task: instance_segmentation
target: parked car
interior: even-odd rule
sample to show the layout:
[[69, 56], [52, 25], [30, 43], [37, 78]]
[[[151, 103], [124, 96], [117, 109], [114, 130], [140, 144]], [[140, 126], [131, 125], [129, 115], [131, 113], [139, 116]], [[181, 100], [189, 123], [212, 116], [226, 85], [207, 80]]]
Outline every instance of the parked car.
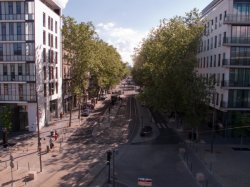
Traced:
[[144, 126], [141, 130], [141, 131], [140, 135], [143, 136], [150, 136], [152, 133], [152, 127], [150, 126]]
[[86, 109], [81, 110], [81, 116], [82, 116], [86, 117], [90, 115], [91, 111], [92, 110], [88, 108], [84, 108]]

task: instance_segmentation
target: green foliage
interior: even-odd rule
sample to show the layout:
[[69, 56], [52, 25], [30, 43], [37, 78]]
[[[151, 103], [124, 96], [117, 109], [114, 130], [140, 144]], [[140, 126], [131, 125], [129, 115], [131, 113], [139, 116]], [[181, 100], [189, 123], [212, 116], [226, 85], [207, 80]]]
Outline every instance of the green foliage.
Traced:
[[1, 122], [0, 123], [2, 124], [4, 128], [8, 129], [8, 131], [11, 130], [12, 126], [12, 111], [10, 106], [3, 106], [2, 108], [1, 106], [0, 119]]
[[[63, 27], [62, 31], [63, 35], [63, 42], [64, 50], [67, 51], [63, 57], [71, 64], [71, 74], [72, 80], [71, 85], [71, 89], [74, 94], [81, 96], [88, 90], [91, 95], [93, 95], [101, 89], [108, 89], [113, 86], [117, 84], [128, 72], [128, 68], [122, 62], [120, 56], [114, 47], [109, 45], [103, 41], [99, 39], [95, 31], [95, 29], [92, 23], [83, 23], [78, 24], [73, 18], [69, 17], [63, 17]], [[89, 83], [90, 80], [91, 86]]]
[[239, 113], [235, 113], [233, 123], [234, 129], [235, 127], [234, 132], [235, 134], [241, 136], [245, 136], [249, 135], [250, 131], [250, 114], [248, 113], [243, 113], [237, 112]]
[[203, 27], [196, 9], [194, 9], [183, 17], [175, 17], [169, 20], [162, 20], [158, 28], [152, 30], [147, 39], [145, 39], [140, 49], [137, 49], [134, 58], [134, 66], [132, 71], [132, 75], [136, 83], [143, 87], [143, 92], [140, 98], [144, 100], [148, 105], [158, 110], [178, 113], [189, 125], [196, 127], [203, 121], [208, 109], [208, 101], [210, 85], [202, 78], [197, 75], [195, 70], [196, 62], [196, 53], [199, 40], [203, 31]]

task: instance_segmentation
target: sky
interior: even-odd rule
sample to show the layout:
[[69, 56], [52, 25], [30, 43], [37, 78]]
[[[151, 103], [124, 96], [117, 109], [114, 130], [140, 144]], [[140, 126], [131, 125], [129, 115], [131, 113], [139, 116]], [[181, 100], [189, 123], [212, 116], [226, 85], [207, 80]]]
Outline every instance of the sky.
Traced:
[[142, 41], [153, 28], [157, 28], [159, 26], [160, 20], [172, 18], [177, 15], [180, 16], [184, 16], [186, 11], [187, 13], [194, 8], [196, 8], [200, 11], [213, 0], [53, 0], [58, 2], [63, 7], [63, 15], [73, 17], [78, 23], [83, 22], [93, 22], [96, 31], [101, 39], [115, 47], [121, 56], [123, 62], [127, 62], [132, 65], [132, 56], [134, 52], [134, 48], [138, 48]]

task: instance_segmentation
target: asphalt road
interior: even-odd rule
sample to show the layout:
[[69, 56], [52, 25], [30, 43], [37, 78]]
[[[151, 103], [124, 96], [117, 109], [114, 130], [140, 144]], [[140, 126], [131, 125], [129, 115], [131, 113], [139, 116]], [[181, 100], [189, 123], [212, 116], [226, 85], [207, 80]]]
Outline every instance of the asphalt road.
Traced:
[[[197, 184], [193, 177], [189, 172], [184, 164], [178, 155], [179, 144], [181, 141], [174, 131], [168, 127], [163, 117], [157, 113], [152, 113], [155, 121], [155, 125], [159, 128], [160, 133], [158, 137], [152, 141], [142, 143], [138, 144], [128, 144], [124, 145], [119, 148], [119, 153], [116, 157], [115, 162], [115, 168], [116, 180], [125, 186], [134, 187], [138, 186], [137, 181], [139, 177], [148, 178], [152, 179], [154, 187], [168, 187], [166, 186], [175, 187], [193, 187], [197, 186]], [[134, 125], [140, 125], [138, 122]]]

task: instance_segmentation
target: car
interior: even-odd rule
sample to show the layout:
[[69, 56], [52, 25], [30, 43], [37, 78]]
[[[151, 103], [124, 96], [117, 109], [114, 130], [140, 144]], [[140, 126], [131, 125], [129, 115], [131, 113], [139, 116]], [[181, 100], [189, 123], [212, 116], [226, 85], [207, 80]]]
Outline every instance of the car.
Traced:
[[141, 134], [142, 138], [144, 136], [150, 136], [152, 133], [152, 127], [150, 126], [144, 126], [141, 130], [140, 136]]
[[81, 116], [82, 116], [86, 117], [90, 115], [91, 111], [89, 108], [86, 108], [81, 111]]

